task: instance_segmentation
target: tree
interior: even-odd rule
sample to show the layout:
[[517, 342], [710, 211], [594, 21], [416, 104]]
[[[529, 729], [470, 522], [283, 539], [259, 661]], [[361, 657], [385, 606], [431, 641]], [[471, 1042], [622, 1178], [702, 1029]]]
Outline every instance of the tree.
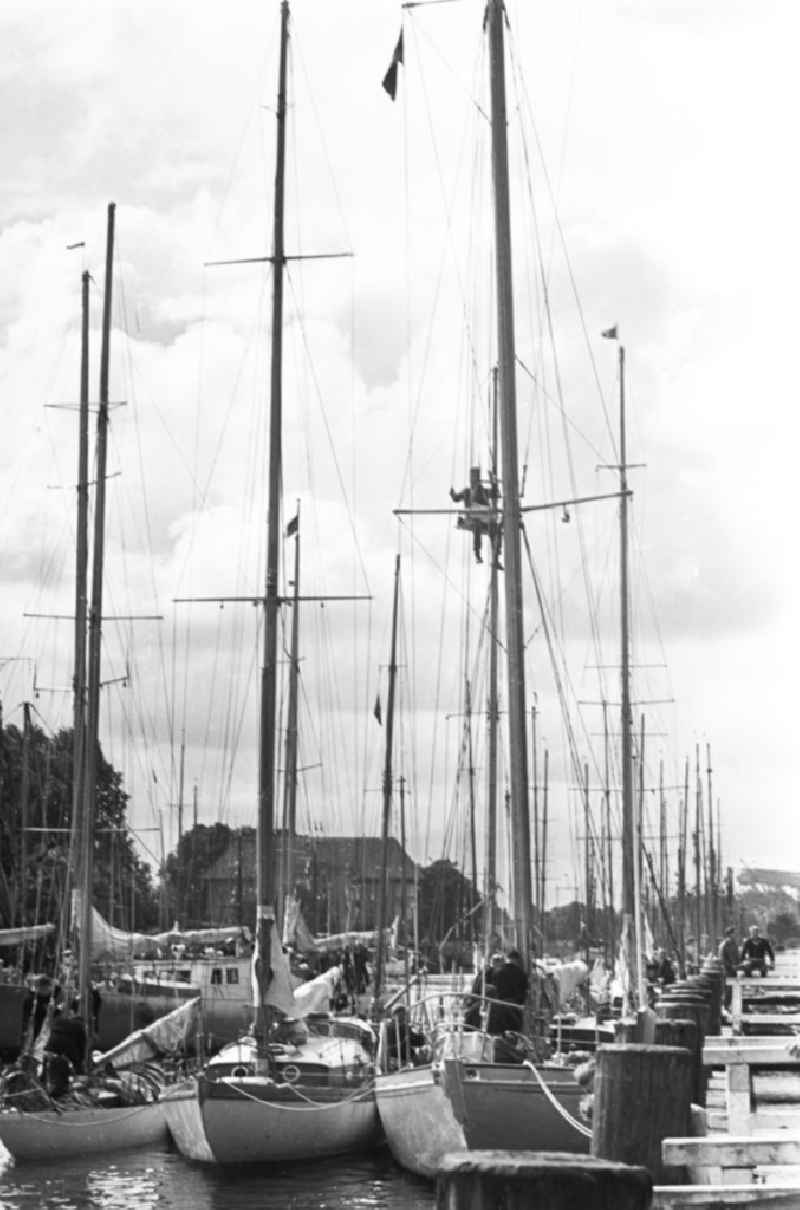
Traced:
[[206, 918], [206, 889], [205, 876], [218, 859], [229, 849], [236, 835], [252, 834], [253, 828], [244, 828], [235, 832], [227, 825], [219, 822], [212, 825], [199, 824], [181, 836], [176, 851], [167, 856], [162, 874], [162, 883], [166, 901], [166, 908], [170, 925], [177, 917], [182, 927], [195, 928], [210, 923]]
[[449, 935], [454, 943], [459, 943], [471, 934], [470, 926], [471, 914], [481, 901], [473, 885], [450, 859], [439, 859], [421, 871], [419, 879], [419, 922], [420, 936], [425, 939], [428, 960], [432, 962], [440, 945]]
[[[0, 928], [20, 923], [58, 923], [62, 917], [68, 890], [68, 865], [72, 813], [73, 731], [64, 729], [52, 736], [32, 724], [29, 733], [29, 781], [24, 870], [22, 821], [23, 733], [16, 725], [0, 728]], [[122, 927], [146, 929], [154, 925], [157, 914], [149, 865], [138, 858], [126, 825], [128, 796], [123, 789], [122, 777], [99, 751], [97, 769], [97, 802], [94, 835], [93, 903]], [[131, 899], [135, 905], [135, 922], [131, 921]]]

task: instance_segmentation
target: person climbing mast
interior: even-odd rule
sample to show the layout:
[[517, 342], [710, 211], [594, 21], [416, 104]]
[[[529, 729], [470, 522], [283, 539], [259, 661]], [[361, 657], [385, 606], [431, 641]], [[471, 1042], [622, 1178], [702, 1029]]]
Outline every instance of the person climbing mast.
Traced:
[[470, 483], [458, 492], [451, 485], [449, 494], [453, 503], [464, 503], [464, 515], [458, 516], [457, 528], [471, 530], [473, 535], [473, 549], [477, 563], [483, 563], [482, 542], [484, 534], [489, 535], [496, 565], [500, 569], [500, 544], [502, 531], [496, 517], [496, 510], [498, 491], [496, 483], [492, 483], [489, 492], [480, 479], [480, 466], [472, 466], [470, 470]]

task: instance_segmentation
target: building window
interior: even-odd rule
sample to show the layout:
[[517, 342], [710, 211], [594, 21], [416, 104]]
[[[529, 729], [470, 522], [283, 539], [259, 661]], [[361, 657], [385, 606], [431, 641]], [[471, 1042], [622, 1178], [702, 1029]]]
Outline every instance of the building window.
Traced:
[[235, 968], [226, 968], [226, 983], [230, 985], [238, 984], [239, 980], [239, 975], [238, 968], [234, 967]]
[[222, 978], [222, 968], [212, 968], [210, 981], [211, 985], [221, 985], [223, 981]]

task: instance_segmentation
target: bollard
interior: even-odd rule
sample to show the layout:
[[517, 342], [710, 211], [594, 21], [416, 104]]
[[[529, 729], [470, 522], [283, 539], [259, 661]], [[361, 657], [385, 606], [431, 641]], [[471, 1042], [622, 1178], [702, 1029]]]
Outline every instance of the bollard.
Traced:
[[696, 1044], [697, 1048], [694, 1064], [695, 1076], [693, 1087], [693, 1099], [698, 1105], [705, 1106], [706, 1094], [706, 1074], [702, 1062], [702, 1050], [708, 1032], [709, 1016], [709, 1009], [702, 997], [694, 993], [665, 993], [657, 1005], [657, 1012], [663, 1019], [689, 1019], [694, 1021], [697, 1027], [698, 1035]]
[[652, 1178], [645, 1168], [557, 1152], [466, 1151], [443, 1156], [437, 1175], [437, 1210], [545, 1210], [647, 1210], [652, 1201]]
[[694, 976], [688, 981], [697, 992], [702, 995], [709, 1008], [709, 1023], [707, 1032], [710, 1037], [719, 1035], [721, 1022], [722, 990], [718, 980], [711, 972], [706, 971], [697, 976]]
[[675, 1046], [688, 1050], [692, 1056], [692, 1100], [697, 1105], [703, 1105], [702, 1095], [705, 1088], [706, 1079], [702, 1061], [702, 1045], [697, 1023], [690, 1018], [669, 1018], [659, 1017], [655, 1023], [654, 1044], [664, 1046]]
[[666, 1137], [685, 1137], [689, 1131], [694, 1057], [684, 1048], [652, 1045], [604, 1045], [597, 1049], [594, 1095], [592, 1155], [599, 1158], [646, 1166], [656, 1183], [678, 1183], [681, 1178], [680, 1172], [665, 1169], [661, 1157], [661, 1142]]

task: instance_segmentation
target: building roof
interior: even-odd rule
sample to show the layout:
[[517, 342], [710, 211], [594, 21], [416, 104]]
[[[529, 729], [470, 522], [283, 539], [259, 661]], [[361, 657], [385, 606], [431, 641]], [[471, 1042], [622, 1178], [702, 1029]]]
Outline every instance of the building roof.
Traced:
[[[312, 862], [315, 858], [318, 871], [348, 873], [355, 879], [373, 881], [378, 879], [383, 860], [383, 843], [380, 837], [298, 836], [294, 838], [294, 862]], [[235, 832], [230, 844], [205, 874], [208, 881], [228, 881], [237, 876], [241, 852], [242, 877], [255, 879], [256, 834], [249, 830], [241, 834]], [[396, 837], [388, 837], [387, 862], [389, 879], [412, 881], [416, 863], [403, 851]]]

